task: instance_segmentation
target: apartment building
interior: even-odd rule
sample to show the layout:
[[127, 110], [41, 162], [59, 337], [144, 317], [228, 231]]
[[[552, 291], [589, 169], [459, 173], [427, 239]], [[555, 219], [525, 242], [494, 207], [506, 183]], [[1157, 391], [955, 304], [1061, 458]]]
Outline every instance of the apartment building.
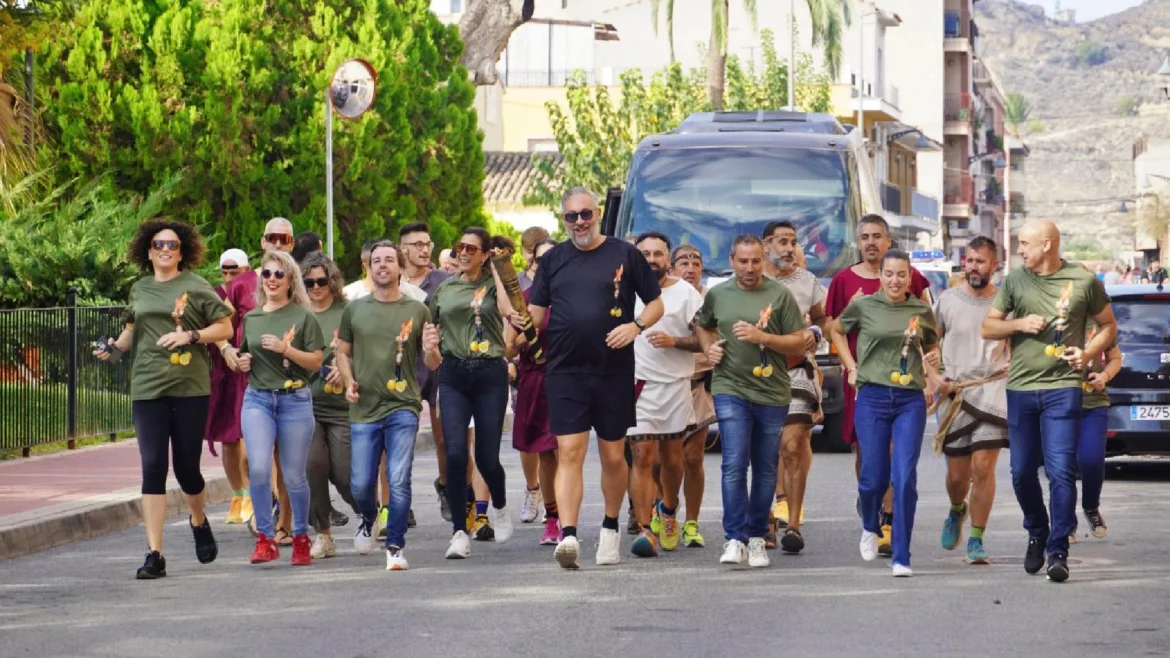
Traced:
[[[1170, 215], [1170, 140], [1142, 135], [1136, 139], [1133, 145], [1133, 167], [1136, 203], [1134, 261], [1139, 265], [1155, 258], [1166, 261], [1170, 256], [1166, 256], [1170, 247], [1170, 228], [1165, 223], [1165, 218]], [[1160, 223], [1164, 230], [1157, 230]]]

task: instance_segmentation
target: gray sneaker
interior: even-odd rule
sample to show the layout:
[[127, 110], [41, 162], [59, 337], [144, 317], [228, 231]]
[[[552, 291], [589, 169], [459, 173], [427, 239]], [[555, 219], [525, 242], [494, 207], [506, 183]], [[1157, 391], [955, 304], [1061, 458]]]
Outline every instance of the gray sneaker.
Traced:
[[439, 499], [441, 516], [445, 521], [450, 522], [452, 519], [451, 511], [447, 497], [445, 485], [441, 484], [440, 480], [437, 477], [434, 481], [434, 487]]

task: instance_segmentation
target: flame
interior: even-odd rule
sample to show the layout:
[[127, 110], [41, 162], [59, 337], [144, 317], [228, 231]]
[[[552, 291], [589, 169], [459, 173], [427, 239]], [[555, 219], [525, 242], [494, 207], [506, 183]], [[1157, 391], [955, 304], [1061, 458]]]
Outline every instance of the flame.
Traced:
[[177, 320], [183, 316], [188, 303], [188, 293], [185, 292], [176, 299], [174, 310], [172, 315]]
[[[412, 332], [414, 323], [413, 321], [413, 317], [412, 317], [402, 324], [400, 332], [397, 339], [399, 342], [403, 342], [407, 340]], [[486, 289], [482, 288], [477, 292], [477, 296], [482, 297], [482, 292]]]
[[331, 347], [335, 348], [339, 341], [339, 328], [333, 330], [333, 334], [331, 343]]
[[1072, 282], [1068, 282], [1063, 289], [1060, 296], [1060, 300], [1061, 304], [1068, 304], [1073, 290], [1073, 286]]
[[474, 307], [478, 307], [482, 304], [485, 297], [486, 291], [486, 285], [477, 290], [474, 295], [471, 304]]
[[284, 333], [282, 340], [285, 344], [290, 344], [294, 338], [296, 334], [296, 329], [295, 325], [288, 330]]
[[770, 319], [773, 309], [772, 305], [770, 304], [760, 311], [759, 319], [757, 325], [761, 329], [766, 327]]
[[615, 272], [614, 280], [616, 284], [621, 281], [624, 271], [624, 264], [619, 266]]
[[920, 316], [915, 315], [910, 319], [908, 329], [908, 333], [912, 335], [917, 335], [920, 325]]

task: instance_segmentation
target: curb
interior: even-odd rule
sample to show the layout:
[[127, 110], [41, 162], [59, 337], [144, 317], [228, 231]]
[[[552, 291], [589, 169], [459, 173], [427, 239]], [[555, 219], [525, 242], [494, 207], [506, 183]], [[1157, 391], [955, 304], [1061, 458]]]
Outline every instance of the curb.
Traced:
[[[134, 487], [109, 493], [92, 496], [86, 501], [75, 501], [14, 515], [0, 529], [0, 562], [60, 546], [85, 540], [134, 527], [142, 522], [140, 487]], [[204, 473], [206, 506], [212, 506], [231, 502], [232, 491], [220, 469], [216, 466], [212, 474]], [[188, 513], [185, 497], [177, 484], [172, 480], [166, 494], [167, 503], [166, 516], [170, 518]], [[419, 429], [414, 450], [418, 453], [435, 452], [433, 433], [429, 427]], [[512, 413], [505, 416], [504, 431], [509, 432], [512, 426]]]

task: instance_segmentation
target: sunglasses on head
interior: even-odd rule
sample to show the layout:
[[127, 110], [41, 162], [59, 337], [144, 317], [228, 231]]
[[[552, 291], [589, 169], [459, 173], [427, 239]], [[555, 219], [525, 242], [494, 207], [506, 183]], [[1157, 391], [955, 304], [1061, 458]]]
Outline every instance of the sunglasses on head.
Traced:
[[272, 278], [279, 280], [283, 280], [285, 276], [285, 272], [281, 270], [271, 270], [266, 268], [261, 271], [261, 277], [266, 280]]
[[591, 221], [594, 216], [594, 211], [591, 209], [584, 209], [580, 211], [571, 211], [563, 213], [563, 218], [566, 223], [576, 223], [579, 219], [585, 221]]
[[273, 233], [271, 234], [265, 234], [264, 239], [271, 244], [282, 245], [292, 244], [294, 239], [292, 235], [279, 233]]
[[466, 252], [469, 256], [473, 256], [480, 252], [481, 248], [477, 245], [461, 242], [454, 244], [453, 251], [454, 254], [459, 254]]
[[159, 251], [163, 250], [164, 248], [173, 251], [179, 251], [181, 244], [178, 240], [164, 240], [156, 239], [151, 242], [152, 248]]
[[330, 280], [326, 277], [320, 277], [318, 278], [304, 278], [303, 282], [307, 290], [311, 290], [316, 287], [327, 288]]
[[685, 261], [689, 261], [693, 260], [698, 262], [700, 265], [702, 262], [702, 258], [699, 254], [692, 252], [679, 254], [675, 259], [675, 264]]

